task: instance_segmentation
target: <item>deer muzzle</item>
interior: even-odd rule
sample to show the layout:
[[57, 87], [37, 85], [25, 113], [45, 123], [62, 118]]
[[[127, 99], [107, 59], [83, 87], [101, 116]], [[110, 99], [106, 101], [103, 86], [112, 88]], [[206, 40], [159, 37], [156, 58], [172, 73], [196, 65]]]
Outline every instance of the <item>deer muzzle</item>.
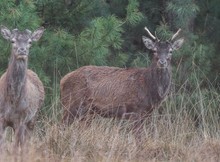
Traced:
[[161, 68], [167, 68], [168, 64], [166, 59], [159, 59], [157, 63], [158, 67]]
[[23, 48], [19, 48], [17, 51], [17, 58], [20, 59], [20, 58], [24, 59], [28, 56], [28, 52], [27, 49]]

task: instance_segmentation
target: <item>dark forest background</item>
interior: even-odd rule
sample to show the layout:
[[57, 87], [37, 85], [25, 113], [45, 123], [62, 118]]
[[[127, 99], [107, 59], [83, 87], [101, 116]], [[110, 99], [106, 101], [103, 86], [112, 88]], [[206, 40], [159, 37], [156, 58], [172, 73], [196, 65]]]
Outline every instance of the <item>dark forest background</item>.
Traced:
[[[30, 51], [29, 68], [33, 70], [39, 75], [45, 86], [47, 96], [44, 111], [50, 112], [51, 104], [59, 104], [59, 81], [67, 73], [85, 65], [102, 65], [122, 67], [145, 67], [149, 66], [151, 58], [151, 54], [144, 46], [141, 39], [142, 35], [148, 36], [144, 28], [146, 25], [152, 33], [156, 33], [157, 37], [163, 40], [170, 38], [180, 27], [182, 29], [181, 36], [185, 38], [185, 43], [181, 49], [173, 54], [172, 64], [173, 68], [173, 83], [174, 91], [177, 91], [184, 86], [184, 92], [189, 93], [199, 84], [201, 91], [208, 94], [207, 89], [215, 89], [217, 93], [219, 92], [220, 72], [220, 4], [220, 0], [0, 0], [0, 24], [6, 26], [11, 29], [17, 28], [21, 30], [27, 29], [34, 30], [42, 25], [47, 29], [40, 41], [34, 44]], [[4, 73], [7, 67], [11, 49], [11, 44], [0, 38], [0, 74]]]

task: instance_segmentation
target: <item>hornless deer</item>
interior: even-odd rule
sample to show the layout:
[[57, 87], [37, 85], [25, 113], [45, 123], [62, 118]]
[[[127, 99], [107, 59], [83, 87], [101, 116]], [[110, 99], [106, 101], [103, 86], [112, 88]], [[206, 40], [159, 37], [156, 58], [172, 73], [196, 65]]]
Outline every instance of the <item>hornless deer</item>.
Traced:
[[36, 114], [43, 103], [44, 99], [44, 88], [42, 83], [38, 77], [37, 74], [27, 68], [28, 64], [28, 60], [29, 50], [33, 41], [38, 41], [44, 32], [44, 28], [42, 27], [33, 32], [27, 29], [22, 32], [17, 29], [11, 31], [7, 28], [1, 25], [1, 33], [4, 38], [12, 43], [12, 48], [11, 55], [9, 63], [7, 70], [0, 79], [0, 146], [3, 142], [3, 135], [5, 128], [9, 126], [12, 127], [15, 133], [15, 146], [22, 146], [31, 132], [33, 130], [36, 118]]
[[75, 118], [84, 116], [88, 113], [96, 113], [102, 116], [107, 117], [129, 118], [138, 119], [143, 118], [147, 116], [162, 102], [169, 92], [171, 83], [171, 64], [170, 66], [172, 52], [180, 48], [184, 42], [183, 38], [174, 41], [180, 31], [180, 28], [174, 36], [169, 40], [165, 41], [161, 41], [152, 34], [146, 27], [145, 29], [154, 41], [144, 36], [142, 38], [145, 45], [148, 49], [152, 50], [154, 54], [152, 64], [147, 68], [135, 68], [127, 69], [114, 67], [100, 66], [102, 67], [94, 66], [85, 66], [78, 69], [65, 75], [60, 82], [61, 102], [64, 111], [62, 120], [64, 124], [71, 124]]

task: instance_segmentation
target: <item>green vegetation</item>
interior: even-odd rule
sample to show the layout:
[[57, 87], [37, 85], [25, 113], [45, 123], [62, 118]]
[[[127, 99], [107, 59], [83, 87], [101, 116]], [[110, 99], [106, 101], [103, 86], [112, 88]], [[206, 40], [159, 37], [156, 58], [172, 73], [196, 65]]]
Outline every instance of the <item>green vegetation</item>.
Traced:
[[[220, 161], [219, 123], [220, 113], [219, 108], [220, 98], [219, 89], [220, 57], [219, 53], [220, 47], [220, 5], [219, 0], [202, 0], [198, 1], [190, 0], [119, 0], [19, 0], [0, 0], [0, 22], [11, 29], [16, 28], [23, 30], [27, 28], [33, 31], [40, 26], [44, 26], [46, 30], [40, 41], [32, 46], [30, 53], [29, 67], [38, 74], [45, 86], [46, 92], [46, 98], [45, 105], [39, 115], [39, 121], [31, 146], [31, 151], [27, 155], [38, 161], [56, 160], [61, 161], [189, 161]], [[150, 63], [151, 53], [144, 47], [140, 36], [148, 34], [143, 30], [146, 25], [152, 33], [156, 30], [156, 35], [163, 40], [167, 39], [180, 28], [182, 28], [181, 36], [185, 37], [185, 43], [181, 49], [173, 54], [172, 64], [173, 68], [173, 82], [171, 94], [159, 109], [160, 114], [155, 113], [147, 125], [142, 137], [144, 142], [139, 146], [132, 133], [126, 129], [126, 123], [121, 123], [112, 119], [106, 119], [98, 118], [92, 122], [90, 127], [84, 129], [77, 120], [70, 129], [63, 131], [59, 128], [59, 118], [62, 111], [59, 104], [59, 81], [67, 73], [85, 65], [102, 65], [122, 67], [147, 67]], [[9, 43], [0, 38], [0, 76], [6, 70], [11, 48]], [[5, 156], [0, 156], [0, 161], [11, 161], [9, 153], [5, 152]]]

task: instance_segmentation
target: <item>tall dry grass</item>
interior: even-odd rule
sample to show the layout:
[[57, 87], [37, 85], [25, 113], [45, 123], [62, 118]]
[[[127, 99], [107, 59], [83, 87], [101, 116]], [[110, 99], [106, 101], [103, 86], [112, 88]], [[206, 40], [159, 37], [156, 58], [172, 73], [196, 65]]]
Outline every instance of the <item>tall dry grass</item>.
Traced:
[[178, 92], [172, 93], [161, 106], [158, 112], [157, 109], [146, 122], [140, 136], [137, 137], [130, 129], [131, 121], [122, 121], [115, 119], [108, 119], [97, 116], [89, 125], [77, 120], [69, 127], [63, 128], [59, 122], [59, 118], [61, 111], [59, 105], [59, 99], [58, 94], [54, 99], [54, 104], [46, 108], [50, 115], [41, 113], [33, 135], [27, 146], [25, 148], [22, 156], [13, 154], [13, 133], [9, 128], [5, 135], [6, 141], [4, 145], [4, 151], [0, 156], [0, 161], [14, 161], [16, 156], [18, 161], [22, 160], [25, 162], [98, 162], [117, 162], [138, 161], [142, 162], [149, 161], [174, 161], [193, 161], [197, 162], [204, 161], [204, 162], [211, 161], [215, 162], [220, 161], [220, 135], [219, 112], [220, 95], [211, 87], [208, 89], [200, 89], [199, 85], [192, 91], [187, 91], [184, 87], [180, 88]]

